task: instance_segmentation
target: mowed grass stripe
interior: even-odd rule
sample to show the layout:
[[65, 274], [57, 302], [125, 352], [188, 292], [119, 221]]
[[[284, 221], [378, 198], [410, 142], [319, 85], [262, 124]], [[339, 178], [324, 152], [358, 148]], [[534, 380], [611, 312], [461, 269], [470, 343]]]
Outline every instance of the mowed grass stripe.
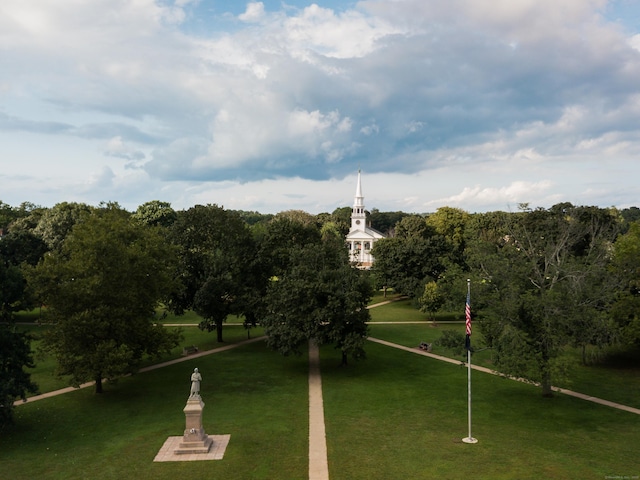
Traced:
[[477, 445], [462, 444], [461, 439], [467, 435], [467, 385], [465, 368], [376, 344], [367, 344], [368, 360], [339, 369], [336, 354], [325, 348], [322, 362], [325, 414], [331, 479], [409, 478], [488, 479], [565, 479], [569, 478], [598, 479], [617, 474], [637, 475], [640, 470], [637, 449], [640, 439], [640, 418], [636, 415], [560, 395], [552, 399], [543, 399], [538, 388], [489, 375], [473, 375], [473, 435], [480, 440]]
[[[302, 479], [308, 474], [308, 380], [307, 356], [285, 358], [268, 350], [263, 341], [123, 379], [116, 384], [105, 384], [105, 394], [96, 395], [89, 388], [16, 408], [16, 425], [0, 433], [0, 478], [23, 479], [75, 479], [94, 478], [107, 479], [140, 478], [168, 479], [185, 478], [266, 479]], [[210, 434], [231, 434], [231, 440], [223, 461], [154, 463], [153, 459], [168, 436], [182, 434], [185, 420], [182, 410], [189, 394], [189, 375], [196, 366], [203, 373], [202, 396], [206, 405], [203, 414], [205, 430]]]

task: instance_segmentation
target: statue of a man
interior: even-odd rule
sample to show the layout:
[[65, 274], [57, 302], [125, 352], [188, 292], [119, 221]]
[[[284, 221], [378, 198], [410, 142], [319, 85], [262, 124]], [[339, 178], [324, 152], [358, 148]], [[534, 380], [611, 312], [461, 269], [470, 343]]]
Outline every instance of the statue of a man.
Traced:
[[200, 388], [200, 383], [202, 379], [201, 375], [198, 370], [198, 368], [195, 368], [194, 371], [191, 376], [191, 384], [190, 397], [199, 396]]

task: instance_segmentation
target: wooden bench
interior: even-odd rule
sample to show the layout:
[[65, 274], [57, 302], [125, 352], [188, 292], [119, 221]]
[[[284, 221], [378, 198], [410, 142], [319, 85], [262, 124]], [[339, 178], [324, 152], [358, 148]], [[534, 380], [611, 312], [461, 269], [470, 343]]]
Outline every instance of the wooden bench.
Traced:
[[198, 352], [198, 347], [194, 345], [190, 345], [192, 346], [187, 346], [183, 348], [182, 356], [187, 356]]

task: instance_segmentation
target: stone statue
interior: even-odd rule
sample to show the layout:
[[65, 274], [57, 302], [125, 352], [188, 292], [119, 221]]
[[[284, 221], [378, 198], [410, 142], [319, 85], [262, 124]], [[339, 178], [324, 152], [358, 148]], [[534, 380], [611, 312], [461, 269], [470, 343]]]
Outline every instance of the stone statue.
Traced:
[[201, 375], [198, 370], [198, 368], [195, 368], [194, 371], [191, 376], [191, 384], [190, 397], [199, 397], [200, 387], [200, 383], [202, 379]]

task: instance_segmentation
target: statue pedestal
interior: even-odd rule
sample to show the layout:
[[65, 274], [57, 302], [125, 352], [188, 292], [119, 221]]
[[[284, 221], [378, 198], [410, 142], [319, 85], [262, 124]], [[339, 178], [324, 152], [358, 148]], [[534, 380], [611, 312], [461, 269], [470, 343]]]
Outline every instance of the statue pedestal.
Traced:
[[186, 427], [184, 431], [183, 439], [179, 446], [174, 452], [176, 454], [208, 453], [213, 441], [205, 432], [202, 423], [202, 412], [205, 405], [199, 395], [192, 395], [188, 400], [184, 409], [186, 420]]

